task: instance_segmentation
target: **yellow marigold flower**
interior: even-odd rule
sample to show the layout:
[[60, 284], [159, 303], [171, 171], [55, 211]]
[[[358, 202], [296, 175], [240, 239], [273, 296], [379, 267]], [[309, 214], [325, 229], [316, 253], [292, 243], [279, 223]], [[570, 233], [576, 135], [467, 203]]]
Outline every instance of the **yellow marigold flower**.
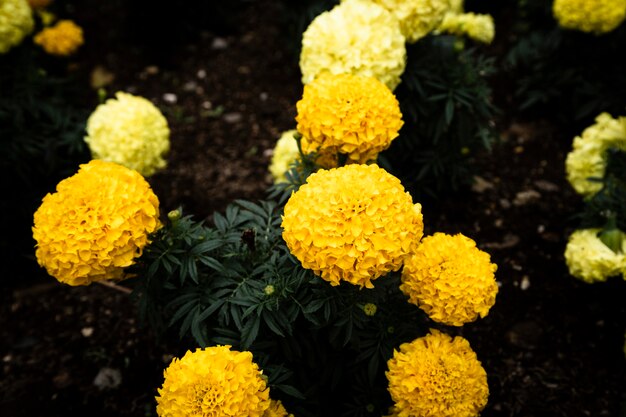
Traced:
[[33, 236], [37, 243], [36, 256], [40, 265], [46, 268], [47, 272], [58, 280], [71, 285], [86, 285], [96, 281], [123, 278], [123, 269], [131, 265], [148, 243], [148, 235], [159, 228], [159, 201], [147, 182], [137, 172], [113, 163], [93, 160], [87, 164], [81, 165], [78, 173], [60, 182], [55, 193], [46, 195], [34, 216]]
[[568, 181], [577, 192], [585, 196], [593, 195], [602, 188], [602, 182], [590, 181], [589, 178], [603, 179], [606, 168], [606, 150], [613, 147], [626, 151], [626, 117], [613, 118], [607, 113], [601, 113], [595, 120], [595, 124], [585, 129], [582, 134], [574, 139], [572, 151], [566, 156], [566, 169]]
[[361, 287], [373, 288], [372, 281], [388, 272], [398, 270], [406, 256], [414, 251], [423, 233], [423, 224], [420, 204], [413, 204], [410, 194], [406, 192], [398, 179], [377, 166], [352, 164], [339, 168], [319, 171], [309, 176], [307, 183], [292, 195], [285, 206], [282, 225], [284, 238], [291, 252], [303, 265], [333, 285], [346, 281]]
[[453, 339], [449, 336], [436, 330], [431, 330], [429, 335], [401, 345], [399, 351], [394, 351], [394, 355], [388, 362], [389, 369], [386, 373], [389, 384], [388, 389], [394, 402], [393, 415], [399, 417], [476, 417], [487, 403], [489, 392], [486, 373], [466, 339], [458, 336]]
[[569, 238], [565, 251], [565, 259], [571, 275], [586, 282], [591, 283], [601, 281], [605, 281], [610, 277], [618, 275], [622, 272], [626, 272], [626, 241], [622, 241], [622, 250], [616, 253], [603, 243], [598, 236], [601, 230], [598, 227], [593, 229], [584, 229], [576, 230]]
[[368, 0], [346, 0], [331, 10], [318, 15], [303, 34], [300, 62], [303, 83], [308, 84], [324, 72], [335, 74], [349, 73], [377, 78], [392, 90], [398, 85], [406, 64], [406, 50], [405, 39], [401, 32], [399, 22], [384, 8]]
[[45, 28], [34, 37], [34, 42], [42, 47], [48, 54], [60, 56], [67, 56], [76, 52], [80, 46], [84, 43], [83, 32], [82, 28], [77, 25], [73, 22], [69, 20], [61, 20], [53, 26]]
[[449, 0], [372, 0], [376, 3], [384, 7], [388, 10], [399, 20], [402, 33], [409, 43], [413, 43], [426, 36], [438, 26], [443, 19], [445, 14], [450, 10], [450, 4]]
[[28, 3], [32, 9], [42, 9], [48, 7], [52, 2], [52, 0], [27, 0]]
[[6, 53], [13, 47], [21, 43], [24, 37], [31, 33], [34, 27], [34, 21], [31, 8], [26, 0], [0, 0], [0, 54]]
[[262, 417], [270, 406], [269, 391], [257, 364], [252, 361], [252, 354], [247, 351], [241, 352], [230, 350], [231, 346], [226, 345], [188, 351], [181, 359], [175, 358], [164, 372], [164, 384], [158, 391], [157, 402], [157, 413], [160, 417], [219, 416], [239, 416]]
[[282, 133], [276, 144], [272, 154], [271, 165], [270, 163], [269, 170], [275, 183], [285, 182], [287, 181], [285, 175], [291, 166], [298, 158], [300, 154], [296, 140], [294, 135], [298, 132], [294, 129]]
[[89, 118], [87, 122], [87, 134], [85, 138], [94, 159], [101, 159], [115, 162], [137, 171], [146, 177], [167, 166], [164, 156], [168, 153], [170, 146], [169, 136], [170, 132], [167, 121], [159, 109], [147, 99], [122, 92], [118, 92], [115, 99], [109, 99], [103, 104], [99, 105]]
[[492, 42], [495, 35], [495, 26], [492, 16], [488, 15], [469, 13], [457, 14], [447, 13], [437, 31], [448, 33], [458, 36], [466, 36], [478, 42], [489, 44]]
[[377, 308], [376, 304], [371, 303], [367, 303], [363, 306], [363, 310], [366, 316], [374, 316], [376, 313], [377, 312]]
[[598, 35], [612, 31], [621, 24], [626, 16], [626, 0], [555, 0], [553, 4], [553, 13], [560, 26], [566, 29], [570, 29], [577, 30]]
[[305, 87], [302, 99], [297, 104], [297, 129], [307, 140], [309, 149], [302, 150], [307, 153], [311, 150], [323, 153], [346, 154], [349, 163], [365, 163], [376, 159], [378, 154], [389, 147], [392, 140], [396, 138], [403, 123], [398, 101], [390, 90], [377, 79], [349, 74], [323, 74]]
[[490, 255], [477, 248], [473, 240], [461, 234], [452, 236], [442, 233], [436, 233], [431, 236], [425, 237], [414, 253], [406, 259], [402, 274], [402, 283], [400, 288], [409, 298], [409, 302], [417, 305], [428, 314], [432, 320], [449, 325], [459, 326], [486, 316], [494, 304], [498, 288], [494, 274], [497, 269], [496, 265], [490, 262]]
[[270, 399], [270, 405], [263, 415], [263, 417], [294, 417], [293, 414], [288, 413], [283, 405], [280, 400], [276, 400]]

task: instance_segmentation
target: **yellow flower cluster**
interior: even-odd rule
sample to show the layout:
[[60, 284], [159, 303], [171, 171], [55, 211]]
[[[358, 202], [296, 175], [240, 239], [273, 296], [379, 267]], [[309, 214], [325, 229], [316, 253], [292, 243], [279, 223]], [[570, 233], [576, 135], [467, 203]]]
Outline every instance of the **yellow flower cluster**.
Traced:
[[376, 3], [384, 7], [388, 10], [397, 18], [400, 23], [401, 32], [405, 37], [407, 42], [413, 43], [424, 37], [434, 30], [441, 22], [445, 15], [450, 9], [450, 5], [449, 0], [372, 0]]
[[47, 54], [59, 56], [67, 56], [76, 52], [80, 46], [84, 43], [83, 33], [83, 29], [70, 20], [61, 20], [53, 26], [44, 29], [34, 37], [34, 42], [42, 47]]
[[113, 163], [93, 160], [87, 164], [82, 164], [77, 174], [58, 183], [55, 193], [46, 195], [34, 216], [33, 236], [37, 243], [36, 256], [40, 265], [46, 268], [48, 273], [60, 281], [72, 285], [86, 285], [96, 281], [123, 278], [123, 269], [131, 265], [148, 243], [148, 235], [159, 228], [159, 201], [147, 182], [137, 172]]
[[282, 225], [284, 238], [291, 252], [302, 264], [304, 268], [310, 269], [334, 286], [345, 280], [361, 287], [373, 288], [372, 280], [400, 268], [405, 258], [415, 250], [423, 233], [423, 224], [420, 204], [413, 204], [410, 194], [406, 192], [398, 179], [377, 166], [354, 164], [328, 170], [321, 170], [309, 176], [307, 183], [292, 195], [285, 206]]
[[274, 180], [274, 183], [287, 182], [285, 175], [291, 165], [299, 158], [299, 151], [297, 142], [294, 136], [297, 132], [295, 129], [283, 132], [277, 142], [273, 151], [269, 170]]
[[238, 416], [263, 417], [266, 410], [270, 407], [269, 390], [256, 363], [252, 362], [252, 354], [247, 351], [241, 352], [230, 350], [231, 346], [226, 345], [188, 351], [181, 359], [175, 358], [164, 372], [164, 384], [158, 391], [157, 402], [157, 413], [160, 417], [219, 416]]
[[392, 415], [399, 417], [476, 417], [487, 403], [489, 392], [486, 373], [466, 339], [457, 336], [453, 340], [450, 336], [432, 329], [429, 335], [401, 345], [399, 351], [394, 351], [394, 355], [388, 362], [389, 369], [386, 373], [389, 384], [388, 389], [395, 404]]
[[169, 136], [170, 132], [167, 121], [158, 108], [147, 99], [122, 92], [118, 92], [115, 99], [110, 99], [98, 106], [87, 121], [87, 134], [85, 138], [94, 159], [101, 159], [115, 162], [137, 171], [146, 177], [167, 166], [163, 156], [168, 153], [170, 146]]
[[622, 23], [626, 16], [626, 0], [554, 0], [553, 7], [553, 13], [560, 26], [566, 29], [570, 29], [577, 30], [598, 35], [612, 31]]
[[13, 47], [21, 43], [24, 37], [31, 33], [34, 27], [34, 21], [31, 8], [26, 0], [2, 0], [0, 3], [0, 54], [6, 53]]
[[401, 32], [399, 22], [384, 8], [368, 0], [346, 0], [331, 10], [318, 15], [303, 34], [300, 62], [303, 83], [308, 84], [324, 72], [336, 74], [350, 73], [377, 78], [392, 90], [398, 85], [406, 64], [406, 50], [405, 39]]
[[297, 130], [307, 139], [308, 145], [304, 152], [316, 151], [321, 153], [346, 154], [348, 163], [365, 163], [375, 160], [378, 154], [389, 147], [392, 140], [396, 138], [403, 123], [398, 101], [390, 90], [382, 83], [374, 78], [348, 74], [323, 74], [305, 87], [302, 99], [297, 104]]
[[447, 13], [438, 29], [438, 31], [451, 34], [458, 36], [466, 36], [478, 42], [489, 44], [492, 42], [495, 35], [495, 26], [492, 16], [472, 13], [465, 13], [461, 14]]
[[626, 270], [626, 240], [622, 241], [621, 250], [616, 253], [602, 242], [598, 236], [600, 229], [581, 229], [575, 231], [569, 238], [565, 251], [565, 259], [571, 275], [584, 281], [590, 283], [601, 281], [605, 281], [610, 277], [618, 275]]
[[498, 289], [494, 274], [497, 268], [495, 264], [491, 263], [489, 254], [478, 249], [473, 240], [461, 234], [452, 236], [442, 233], [436, 233], [431, 236], [425, 237], [414, 253], [406, 259], [402, 274], [401, 291], [409, 296], [409, 302], [417, 305], [428, 314], [432, 320], [449, 325], [457, 326], [485, 317], [494, 304]]
[[606, 167], [606, 150], [612, 147], [626, 151], [626, 117], [613, 118], [607, 113], [603, 113], [596, 117], [595, 124], [585, 129], [582, 134], [574, 139], [572, 151], [567, 155], [566, 162], [567, 179], [577, 192], [585, 196], [593, 195], [602, 188], [602, 182], [590, 181], [589, 178], [603, 179]]

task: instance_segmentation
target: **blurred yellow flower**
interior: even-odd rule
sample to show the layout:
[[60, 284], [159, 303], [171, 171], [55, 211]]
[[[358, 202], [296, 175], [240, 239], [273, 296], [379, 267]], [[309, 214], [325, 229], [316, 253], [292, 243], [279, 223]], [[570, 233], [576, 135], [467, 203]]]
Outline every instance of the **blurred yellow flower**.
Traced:
[[[162, 387], [158, 389], [157, 404], [157, 413], [160, 417], [227, 416], [237, 417], [242, 416], [263, 417], [270, 406], [269, 391], [257, 364], [252, 361], [252, 355], [249, 351], [239, 352], [226, 345], [188, 351], [181, 359], [175, 358], [164, 372], [164, 382]], [[281, 414], [269, 414], [267, 417]]]
[[408, 42], [413, 43], [424, 37], [434, 30], [442, 21], [446, 13], [450, 11], [450, 4], [449, 0], [372, 0], [376, 3], [384, 7], [388, 10], [398, 19], [402, 33]]
[[447, 13], [437, 30], [442, 32], [452, 34], [458, 36], [466, 36], [478, 42], [489, 44], [492, 42], [495, 35], [495, 26], [492, 16], [472, 13], [465, 13], [461, 14]]
[[428, 314], [433, 321], [454, 326], [459, 326], [486, 316], [494, 304], [498, 288], [494, 274], [497, 269], [496, 265], [490, 262], [490, 255], [477, 248], [473, 240], [461, 234], [452, 236], [442, 233], [436, 233], [431, 236], [425, 237], [412, 255], [405, 260], [400, 288], [409, 298], [409, 302], [417, 305]]
[[333, 285], [339, 285], [342, 280], [361, 287], [373, 288], [373, 280], [392, 271], [397, 271], [406, 257], [416, 249], [423, 232], [421, 204], [413, 204], [410, 194], [406, 192], [398, 179], [377, 166], [352, 164], [339, 168], [319, 171], [309, 176], [305, 185], [292, 195], [285, 206], [282, 225], [283, 237], [291, 252], [303, 265]]
[[601, 230], [598, 228], [576, 230], [569, 238], [565, 251], [565, 259], [571, 275], [586, 282], [591, 283], [601, 281], [605, 281], [610, 277], [618, 275], [626, 272], [626, 241], [622, 241], [621, 251], [615, 252], [603, 243], [598, 236]]
[[298, 158], [300, 154], [296, 140], [294, 136], [297, 132], [295, 129], [283, 132], [277, 142], [273, 151], [269, 170], [274, 180], [274, 183], [287, 182], [285, 175], [291, 166]]
[[45, 28], [34, 37], [34, 42], [42, 47], [46, 53], [59, 56], [67, 56], [76, 52], [80, 46], [84, 44], [83, 32], [82, 28], [77, 25], [73, 22], [69, 20], [60, 20], [53, 26]]
[[113, 163], [93, 160], [87, 164], [81, 165], [77, 174], [62, 181], [57, 185], [56, 192], [45, 196], [41, 205], [34, 215], [33, 236], [36, 242], [36, 256], [40, 265], [46, 268], [47, 272], [61, 282], [71, 285], [86, 285], [96, 281], [123, 278], [123, 269], [133, 264], [148, 243], [148, 235], [159, 228], [159, 201], [147, 182], [137, 172]]
[[401, 345], [399, 351], [395, 350], [393, 356], [388, 362], [388, 370], [386, 374], [389, 384], [388, 389], [395, 404], [392, 410], [394, 417], [476, 417], [487, 403], [489, 392], [486, 373], [466, 339], [458, 336], [453, 339], [449, 336], [436, 330], [431, 330], [429, 335]]
[[560, 26], [566, 29], [570, 29], [577, 30], [598, 35], [612, 31], [620, 25], [624, 20], [626, 16], [626, 0], [554, 0], [553, 7], [553, 13]]
[[327, 74], [320, 76], [305, 87], [302, 99], [297, 104], [297, 129], [306, 139], [307, 145], [302, 149], [306, 153], [314, 152], [347, 155], [347, 163], [365, 163], [376, 160], [378, 154], [389, 147], [392, 140], [396, 138], [403, 123], [398, 101], [390, 90], [382, 83], [374, 78], [348, 74]]
[[300, 62], [303, 83], [308, 84], [324, 72], [335, 74], [349, 73], [377, 78], [392, 90], [398, 85], [406, 64], [406, 50], [405, 39], [401, 32], [399, 22], [384, 8], [368, 0], [346, 0], [333, 9], [317, 16], [303, 34]]
[[84, 140], [89, 146], [94, 159], [101, 159], [114, 162], [136, 170], [144, 176], [149, 176], [166, 166], [165, 156], [170, 148], [169, 136], [170, 132], [167, 121], [159, 109], [147, 99], [122, 92], [118, 92], [115, 99], [109, 99], [103, 104], [99, 105], [89, 118], [87, 122], [87, 135]]
[[593, 195], [602, 188], [602, 183], [598, 181], [590, 181], [589, 178], [602, 179], [606, 169], [606, 150], [612, 147], [622, 150], [626, 150], [626, 117], [613, 118], [607, 113], [603, 113], [595, 118], [595, 124], [585, 129], [582, 134], [574, 139], [572, 151], [566, 156], [566, 165], [567, 179], [575, 190], [580, 194], [587, 196]]
[[24, 37], [31, 33], [34, 27], [34, 21], [31, 8], [26, 0], [2, 0], [0, 3], [0, 54], [6, 53], [13, 47], [21, 43]]

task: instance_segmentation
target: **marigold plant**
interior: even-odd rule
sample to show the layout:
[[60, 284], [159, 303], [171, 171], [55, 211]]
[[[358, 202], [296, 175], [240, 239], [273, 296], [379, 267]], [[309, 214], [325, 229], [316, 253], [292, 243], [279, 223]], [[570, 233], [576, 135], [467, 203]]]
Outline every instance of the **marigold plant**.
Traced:
[[81, 165], [77, 174], [62, 181], [57, 185], [56, 192], [45, 196], [34, 216], [33, 236], [36, 242], [36, 256], [40, 265], [46, 268], [47, 272], [61, 282], [71, 285], [86, 285], [96, 281], [123, 278], [123, 269], [131, 265], [142, 253], [143, 248], [148, 244], [148, 235], [159, 228], [159, 201], [144, 178], [136, 172], [114, 163], [93, 160], [87, 164]]
[[304, 87], [303, 97], [297, 104], [297, 129], [308, 141], [306, 153], [311, 151], [346, 155], [348, 162], [365, 163], [376, 159], [379, 153], [389, 147], [393, 139], [397, 137], [403, 123], [398, 101], [390, 90], [377, 79], [349, 74], [323, 74], [314, 81]]
[[447, 13], [437, 30], [445, 33], [449, 33], [458, 36], [466, 36], [478, 42], [489, 44], [493, 41], [495, 34], [495, 26], [492, 16], [488, 15], [469, 13], [457, 14]]
[[566, 29], [571, 29], [591, 33], [598, 35], [612, 31], [622, 23], [626, 16], [626, 0], [555, 0], [553, 4], [553, 13], [560, 26]]
[[445, 15], [450, 9], [450, 4], [448, 0], [372, 0], [376, 3], [384, 7], [388, 10], [399, 20], [402, 33], [409, 43], [413, 43], [426, 36], [438, 26], [442, 21]]
[[473, 240], [461, 234], [452, 236], [442, 233], [436, 233], [431, 236], [425, 237], [412, 255], [406, 259], [402, 274], [402, 283], [400, 288], [409, 298], [409, 302], [417, 305], [428, 314], [432, 320], [449, 325], [459, 326], [486, 316], [494, 304], [498, 288], [494, 274], [498, 266], [490, 262], [490, 255], [477, 248]]
[[61, 20], [53, 26], [45, 28], [34, 37], [34, 42], [42, 47], [47, 54], [60, 56], [67, 56], [75, 53], [84, 42], [83, 32], [82, 28], [70, 20]]
[[175, 358], [164, 372], [164, 382], [162, 387], [158, 389], [157, 404], [157, 414], [161, 417], [217, 416], [240, 416], [263, 417], [270, 406], [269, 391], [257, 364], [252, 361], [252, 354], [247, 351], [242, 352], [231, 350], [229, 345], [204, 348], [187, 352], [181, 359]]
[[109, 99], [103, 104], [99, 105], [89, 118], [87, 122], [87, 135], [84, 140], [88, 145], [94, 159], [101, 159], [114, 162], [136, 170], [144, 176], [149, 176], [166, 166], [165, 155], [169, 152], [170, 144], [169, 138], [170, 132], [167, 121], [159, 109], [147, 99], [122, 92], [117, 92], [115, 99]]
[[333, 285], [338, 285], [342, 280], [361, 287], [373, 288], [373, 280], [392, 271], [397, 271], [406, 257], [415, 250], [424, 231], [420, 204], [413, 204], [410, 194], [406, 192], [398, 179], [377, 166], [352, 164], [339, 168], [319, 171], [308, 177], [307, 183], [291, 196], [285, 207], [282, 224], [283, 237], [291, 252], [303, 265]]
[[605, 173], [607, 161], [605, 152], [612, 147], [626, 151], [626, 117], [613, 118], [607, 113], [603, 113], [595, 118], [595, 124], [585, 129], [582, 134], [574, 139], [572, 151], [566, 156], [566, 165], [567, 179], [575, 190], [586, 197], [597, 193], [602, 187], [601, 180]]
[[333, 9], [317, 16], [303, 34], [300, 61], [300, 68], [302, 72], [302, 82], [307, 85], [324, 72], [335, 74], [349, 73], [377, 78], [392, 90], [398, 85], [406, 64], [406, 52], [405, 39], [401, 32], [399, 22], [384, 8], [370, 1], [362, 0], [346, 0]]
[[2, 0], [0, 3], [0, 54], [4, 54], [14, 47], [21, 43], [25, 36], [31, 33], [34, 27], [34, 21], [31, 8], [26, 0]]
[[395, 404], [392, 415], [399, 417], [476, 417], [486, 405], [489, 393], [486, 373], [466, 339], [458, 336], [453, 339], [449, 336], [436, 330], [431, 330], [429, 335], [401, 345], [388, 362], [388, 370], [386, 374], [389, 384], [388, 389]]
[[583, 229], [577, 230], [570, 235], [565, 251], [565, 259], [571, 275], [586, 282], [591, 283], [601, 281], [605, 281], [610, 277], [626, 272], [626, 241], [622, 241], [621, 247], [618, 251], [614, 251], [602, 242], [599, 236], [601, 228], [593, 228], [591, 229]]
[[273, 151], [269, 170], [273, 178], [275, 183], [286, 182], [286, 178], [285, 175], [294, 161], [298, 158], [300, 153], [299, 151], [297, 142], [294, 135], [298, 132], [294, 129], [283, 132], [277, 142]]

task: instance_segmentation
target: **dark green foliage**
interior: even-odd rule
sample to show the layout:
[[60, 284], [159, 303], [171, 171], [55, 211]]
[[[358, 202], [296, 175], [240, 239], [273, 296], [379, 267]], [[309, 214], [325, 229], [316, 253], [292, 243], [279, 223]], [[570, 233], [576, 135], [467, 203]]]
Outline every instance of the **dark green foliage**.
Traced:
[[[298, 260], [291, 255], [282, 238], [281, 219], [282, 207], [271, 201], [263, 201], [258, 204], [240, 200], [228, 207], [224, 214], [215, 213], [212, 227], [196, 222], [189, 216], [180, 217], [179, 212], [169, 214], [173, 220], [153, 235], [153, 241], [131, 272], [138, 275], [134, 294], [138, 297], [142, 317], [162, 332], [171, 327], [190, 346], [230, 345], [239, 350], [250, 350], [269, 378], [272, 396], [283, 400], [289, 411], [301, 416], [328, 415], [367, 415], [367, 409], [384, 410], [390, 405], [384, 371], [394, 348], [423, 334], [425, 329], [425, 316], [416, 306], [409, 304], [399, 289], [399, 272], [375, 280], [375, 289], [362, 289], [347, 283], [334, 287], [301, 266]], [[364, 313], [366, 303], [376, 304], [377, 310], [373, 317]]]
[[455, 190], [471, 181], [472, 166], [469, 161], [476, 150], [490, 148], [494, 137], [493, 120], [495, 109], [491, 103], [491, 90], [486, 80], [494, 73], [493, 60], [480, 54], [476, 50], [457, 48], [459, 40], [451, 36], [429, 36], [412, 45], [407, 46], [408, 62], [400, 84], [395, 92], [400, 104], [405, 124], [389, 149], [381, 154], [379, 161], [381, 165], [400, 178], [415, 198], [425, 193], [437, 196], [449, 190]]

